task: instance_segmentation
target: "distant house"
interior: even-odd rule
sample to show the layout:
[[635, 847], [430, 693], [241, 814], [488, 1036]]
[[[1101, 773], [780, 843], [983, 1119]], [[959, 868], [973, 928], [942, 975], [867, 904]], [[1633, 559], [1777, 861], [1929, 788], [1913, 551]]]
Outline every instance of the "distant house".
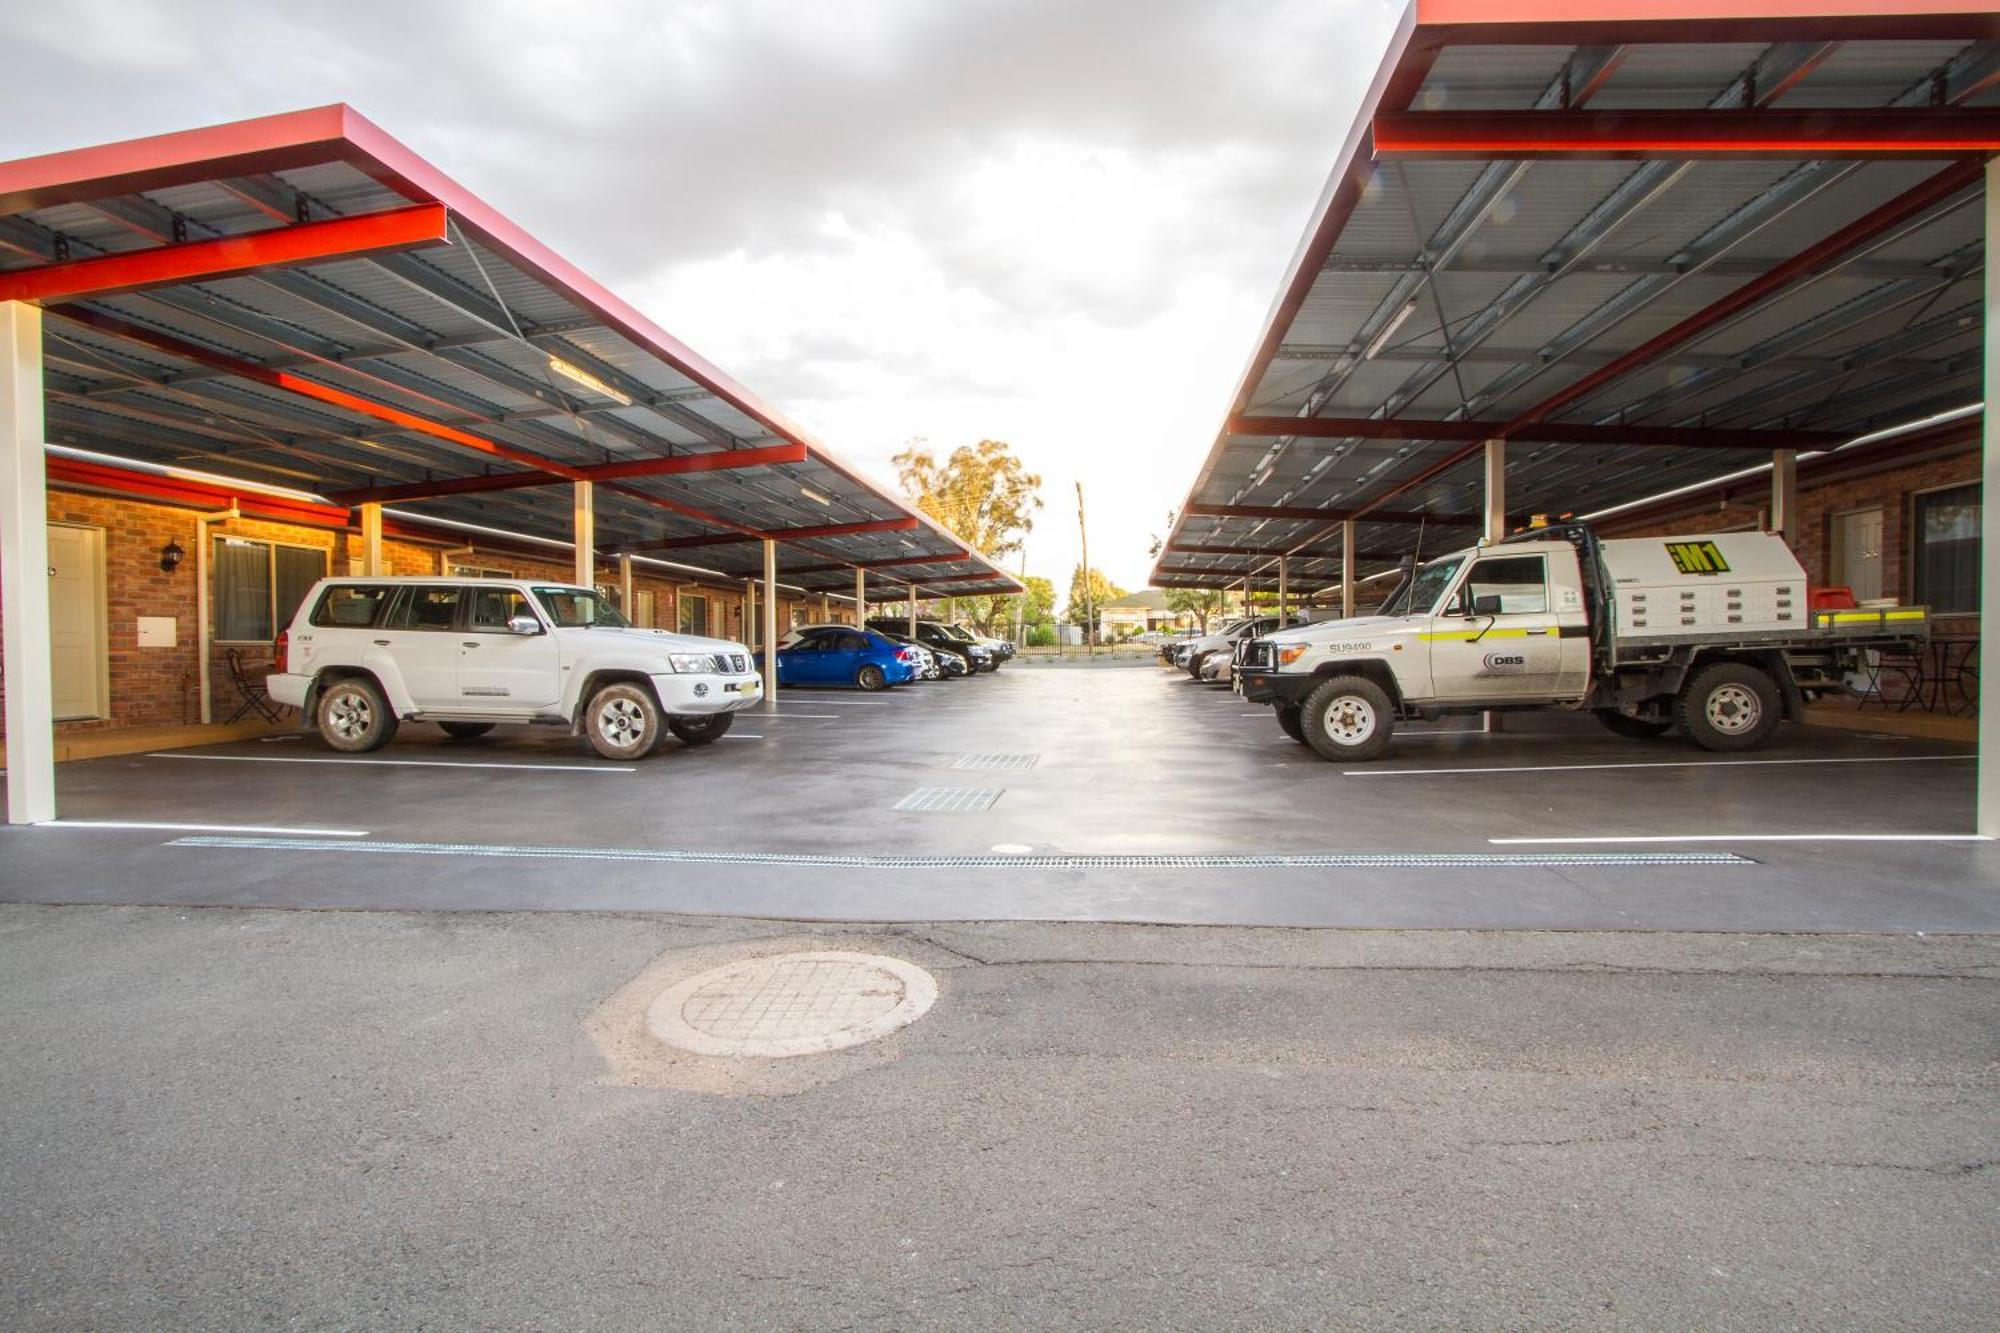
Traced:
[[1167, 592], [1159, 589], [1144, 589], [1121, 597], [1097, 608], [1103, 635], [1110, 638], [1164, 629], [1169, 630], [1183, 627], [1192, 623], [1192, 616], [1170, 610], [1166, 604]]

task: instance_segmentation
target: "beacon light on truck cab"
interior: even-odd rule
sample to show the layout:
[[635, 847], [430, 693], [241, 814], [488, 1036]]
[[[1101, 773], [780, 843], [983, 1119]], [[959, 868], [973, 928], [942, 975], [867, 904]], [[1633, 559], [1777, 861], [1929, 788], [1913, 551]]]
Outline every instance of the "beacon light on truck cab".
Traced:
[[1318, 623], [1261, 637], [1243, 648], [1236, 685], [1247, 700], [1273, 705], [1283, 731], [1330, 760], [1371, 759], [1385, 749], [1397, 720], [1471, 712], [1553, 707], [1592, 712], [1612, 731], [1628, 737], [1657, 737], [1678, 723], [1699, 746], [1718, 751], [1749, 749], [1766, 741], [1781, 718], [1798, 720], [1808, 699], [1840, 691], [1866, 649], [1906, 648], [1929, 634], [1923, 608], [1813, 612], [1805, 572], [1780, 536], [1761, 532], [1602, 540], [1584, 523], [1568, 522], [1454, 552], [1415, 569], [1377, 615]]

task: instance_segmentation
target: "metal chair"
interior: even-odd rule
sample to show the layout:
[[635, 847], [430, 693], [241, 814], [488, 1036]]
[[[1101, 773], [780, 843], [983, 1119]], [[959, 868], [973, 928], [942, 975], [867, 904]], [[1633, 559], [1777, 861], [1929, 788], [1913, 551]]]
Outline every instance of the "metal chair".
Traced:
[[[253, 711], [268, 722], [278, 722], [280, 715], [279, 706], [270, 700], [263, 677], [251, 674], [254, 669], [247, 666], [239, 649], [231, 648], [226, 651], [225, 657], [230, 676], [243, 701], [226, 722], [234, 723]], [[262, 664], [263, 675], [268, 675], [271, 664]]]

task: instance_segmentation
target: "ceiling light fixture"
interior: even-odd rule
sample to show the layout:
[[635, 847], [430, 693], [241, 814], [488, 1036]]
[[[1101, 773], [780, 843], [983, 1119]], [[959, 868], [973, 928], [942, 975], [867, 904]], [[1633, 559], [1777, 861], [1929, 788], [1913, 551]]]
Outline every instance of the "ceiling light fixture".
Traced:
[[611, 386], [595, 375], [556, 356], [550, 356], [548, 360], [549, 369], [587, 388], [624, 406], [630, 406], [634, 403], [631, 397]]
[[804, 497], [823, 506], [831, 506], [833, 502], [831, 498], [811, 488], [802, 485], [799, 490]]
[[1408, 318], [1415, 313], [1418, 303], [1413, 299], [1404, 304], [1374, 336], [1367, 345], [1362, 354], [1364, 360], [1370, 360], [1377, 356], [1391, 338]]

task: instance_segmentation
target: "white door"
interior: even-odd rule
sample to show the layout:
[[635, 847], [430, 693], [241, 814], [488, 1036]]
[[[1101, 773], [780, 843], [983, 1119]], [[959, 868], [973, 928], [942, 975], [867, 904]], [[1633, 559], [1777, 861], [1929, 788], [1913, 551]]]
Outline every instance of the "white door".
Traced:
[[407, 589], [371, 642], [385, 652], [418, 710], [455, 710], [458, 706], [457, 674], [463, 633], [458, 624], [464, 588], [449, 585], [416, 585]]
[[509, 621], [521, 616], [539, 620], [524, 594], [514, 588], [473, 588], [464, 633], [459, 640], [457, 686], [460, 708], [465, 711], [529, 712], [557, 703], [560, 697], [560, 657], [556, 636], [548, 631], [534, 635], [519, 635], [508, 629]]
[[1848, 586], [1858, 601], [1880, 598], [1882, 594], [1882, 553], [1884, 522], [1883, 510], [1878, 508], [1835, 515], [1833, 522], [1833, 584]]
[[106, 680], [106, 614], [103, 559], [103, 531], [98, 528], [53, 524], [47, 528], [54, 716], [58, 720], [99, 718], [108, 715]]
[[[1556, 696], [1562, 667], [1561, 619], [1551, 606], [1545, 555], [1485, 554], [1475, 561], [1442, 613], [1433, 618], [1429, 639], [1435, 692], [1441, 698], [1475, 701], [1496, 701]], [[1478, 615], [1481, 599], [1498, 599], [1497, 609]]]

